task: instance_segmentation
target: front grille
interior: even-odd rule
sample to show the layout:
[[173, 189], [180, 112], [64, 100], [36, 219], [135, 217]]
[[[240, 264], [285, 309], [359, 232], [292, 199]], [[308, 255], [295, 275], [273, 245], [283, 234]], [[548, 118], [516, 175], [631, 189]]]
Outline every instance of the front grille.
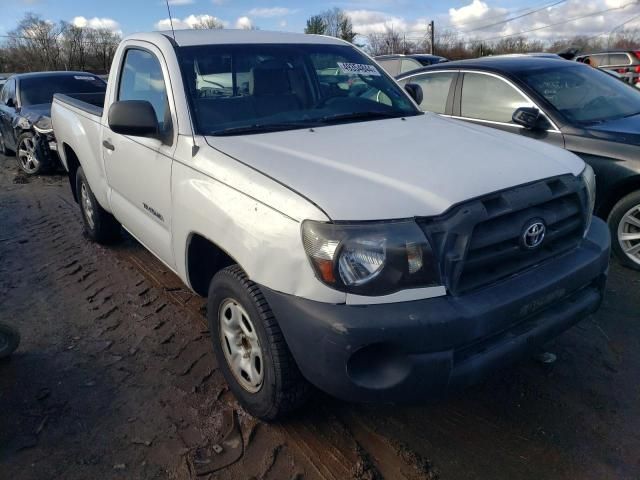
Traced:
[[[577, 247], [582, 239], [588, 216], [588, 201], [586, 189], [580, 179], [570, 174], [502, 191], [455, 206], [439, 218], [418, 218], [418, 222], [429, 239], [439, 261], [440, 273], [450, 294], [458, 295], [475, 290], [530, 268]], [[533, 220], [542, 220], [547, 228], [546, 238], [538, 248], [528, 249], [522, 245], [522, 235], [526, 226]]]

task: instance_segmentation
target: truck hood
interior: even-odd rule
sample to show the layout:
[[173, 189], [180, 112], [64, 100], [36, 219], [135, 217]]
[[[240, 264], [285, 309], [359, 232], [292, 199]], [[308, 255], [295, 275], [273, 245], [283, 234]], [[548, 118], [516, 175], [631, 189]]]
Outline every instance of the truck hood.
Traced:
[[565, 150], [519, 136], [430, 114], [402, 119], [391, 119], [262, 134], [224, 137], [206, 137], [210, 146], [263, 173], [302, 195], [320, 207], [333, 220], [376, 220], [438, 215], [458, 203], [496, 191], [546, 178], [569, 173], [576, 175], [585, 167], [581, 159]]

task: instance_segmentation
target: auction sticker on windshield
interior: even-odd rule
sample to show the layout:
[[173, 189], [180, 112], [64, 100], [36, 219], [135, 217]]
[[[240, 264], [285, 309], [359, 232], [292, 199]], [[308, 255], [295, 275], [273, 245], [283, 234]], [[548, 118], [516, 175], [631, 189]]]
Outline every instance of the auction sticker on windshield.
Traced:
[[338, 62], [337, 64], [343, 74], [354, 75], [381, 76], [380, 72], [372, 65], [366, 64], [346, 63], [342, 62]]

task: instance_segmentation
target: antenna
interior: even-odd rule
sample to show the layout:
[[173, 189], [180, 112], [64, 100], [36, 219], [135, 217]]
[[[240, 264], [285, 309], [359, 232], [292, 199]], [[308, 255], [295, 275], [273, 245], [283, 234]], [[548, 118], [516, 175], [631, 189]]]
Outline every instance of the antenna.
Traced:
[[175, 42], [175, 33], [172, 16], [169, 0], [166, 0], [166, 4], [169, 16], [170, 23], [173, 37]]

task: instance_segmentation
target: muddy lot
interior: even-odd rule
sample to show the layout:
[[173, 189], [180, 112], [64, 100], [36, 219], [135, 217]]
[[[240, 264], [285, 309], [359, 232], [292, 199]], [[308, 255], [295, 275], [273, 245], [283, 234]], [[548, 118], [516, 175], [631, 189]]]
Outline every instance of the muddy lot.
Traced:
[[18, 174], [13, 158], [0, 157], [0, 319], [18, 326], [22, 334], [22, 346], [10, 360], [0, 361], [0, 479], [170, 478], [271, 479], [640, 479], [640, 275], [613, 265], [605, 304], [602, 310], [547, 346], [559, 359], [550, 367], [530, 359], [494, 375], [490, 380], [443, 403], [410, 407], [349, 405], [318, 393], [309, 407], [287, 422], [271, 425], [258, 423], [245, 415], [228, 392], [213, 356], [203, 315], [203, 301], [186, 290], [177, 279], [131, 238], [108, 250], [90, 243], [82, 237], [79, 213], [73, 201], [65, 177], [57, 175], [28, 179]]

